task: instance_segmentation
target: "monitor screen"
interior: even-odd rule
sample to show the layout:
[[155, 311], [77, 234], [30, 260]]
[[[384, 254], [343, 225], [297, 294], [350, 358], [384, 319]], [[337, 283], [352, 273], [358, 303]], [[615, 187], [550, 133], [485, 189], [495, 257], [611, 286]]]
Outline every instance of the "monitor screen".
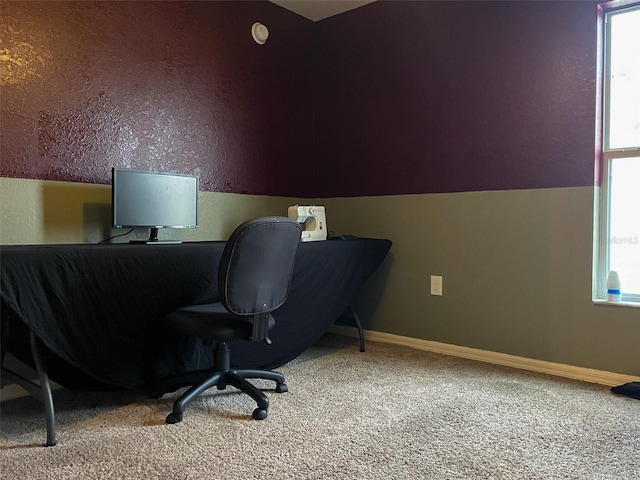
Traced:
[[193, 175], [135, 170], [115, 167], [112, 172], [112, 212], [114, 228], [151, 228], [151, 233], [149, 241], [157, 241], [157, 228], [195, 228], [198, 224], [198, 204], [199, 180], [197, 176]]

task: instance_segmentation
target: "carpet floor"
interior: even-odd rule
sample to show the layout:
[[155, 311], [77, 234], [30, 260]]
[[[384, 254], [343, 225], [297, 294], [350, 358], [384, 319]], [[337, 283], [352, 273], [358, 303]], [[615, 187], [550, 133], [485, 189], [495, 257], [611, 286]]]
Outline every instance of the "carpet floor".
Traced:
[[163, 422], [178, 391], [155, 400], [133, 392], [91, 392], [62, 389], [54, 392], [58, 431], [56, 447], [41, 447], [45, 437], [43, 407], [30, 397], [4, 401], [0, 411], [0, 476], [3, 480], [44, 479], [524, 479], [640, 479], [640, 401], [611, 393], [609, 387], [570, 380], [421, 351], [397, 345], [369, 342], [366, 353], [358, 352], [357, 340], [329, 333], [302, 355], [279, 369], [286, 375], [289, 393], [275, 394], [273, 382], [255, 382], [269, 395], [271, 404], [267, 420], [252, 420], [253, 400], [233, 389], [209, 391], [190, 405], [181, 423], [169, 426]]

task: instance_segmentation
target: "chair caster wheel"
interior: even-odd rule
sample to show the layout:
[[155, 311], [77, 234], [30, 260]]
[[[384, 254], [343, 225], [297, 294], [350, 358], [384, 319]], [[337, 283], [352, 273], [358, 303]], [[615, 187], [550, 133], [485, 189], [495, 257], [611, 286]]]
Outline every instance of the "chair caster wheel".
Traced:
[[178, 413], [172, 412], [166, 418], [166, 423], [169, 424], [173, 424], [178, 423], [183, 420], [183, 415], [182, 413]]
[[257, 420], [262, 420], [266, 418], [268, 414], [268, 413], [267, 409], [256, 408], [252, 413], [252, 417]]
[[287, 386], [285, 383], [280, 383], [276, 385], [275, 392], [278, 393], [283, 393], [288, 391], [288, 387]]

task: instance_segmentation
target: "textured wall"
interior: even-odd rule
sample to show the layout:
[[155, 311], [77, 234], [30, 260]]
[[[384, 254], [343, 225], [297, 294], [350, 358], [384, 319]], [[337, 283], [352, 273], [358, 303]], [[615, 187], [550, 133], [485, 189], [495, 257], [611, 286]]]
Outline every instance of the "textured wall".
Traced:
[[[159, 12], [141, 4], [128, 3], [114, 19], [109, 13], [121, 7], [109, 3], [64, 7], [69, 15], [54, 16], [54, 5], [2, 2], [3, 39], [22, 39], [12, 46], [32, 61], [18, 64], [11, 77], [24, 83], [2, 86], [2, 175], [107, 181], [107, 156], [163, 167], [159, 147], [168, 150], [167, 162], [195, 160], [212, 180], [206, 187], [219, 190], [298, 192], [300, 197], [335, 195], [354, 198], [326, 198], [329, 229], [336, 232], [393, 239], [393, 249], [354, 304], [368, 329], [632, 375], [640, 375], [638, 309], [594, 306], [591, 301], [595, 36], [596, 11], [593, 2], [388, 2], [384, 1], [313, 24], [263, 2], [240, 2], [235, 6], [197, 3], [163, 5]], [[0, 183], [0, 243], [94, 242], [109, 235], [108, 187], [4, 178]], [[221, 239], [240, 221], [265, 212], [285, 212], [289, 197], [204, 193], [203, 222], [193, 239]], [[105, 134], [91, 127], [106, 118], [126, 126], [110, 141], [86, 141], [87, 148], [67, 148], [47, 141], [60, 160], [39, 153], [40, 109], [50, 124], [85, 126], [88, 139]], [[273, 35], [265, 47], [282, 46], [271, 51], [245, 41], [246, 22], [267, 19]], [[189, 123], [208, 140], [193, 135], [194, 153], [166, 126]], [[315, 97], [296, 81], [305, 74], [310, 51], [317, 64], [312, 83], [320, 89]], [[428, 296], [429, 275], [444, 276], [444, 297]], [[470, 193], [403, 195], [397, 193], [485, 189], [507, 190]], [[76, 26], [75, 9], [98, 18], [90, 27]], [[51, 60], [48, 45], [69, 46], [68, 58]], [[197, 53], [166, 42], [176, 37], [203, 50]], [[149, 37], [157, 39], [142, 50], [130, 40]], [[257, 60], [264, 75], [260, 82], [250, 74]], [[105, 42], [122, 50], [119, 55], [99, 50]], [[303, 43], [310, 29], [317, 43], [309, 50]], [[77, 65], [67, 72], [43, 73], [60, 65]], [[132, 108], [141, 97], [151, 101], [146, 110]], [[57, 166], [73, 160], [79, 165], [65, 173]], [[11, 151], [15, 171], [6, 171], [6, 152]], [[114, 151], [96, 152], [92, 147], [114, 143]], [[178, 35], [173, 27], [180, 18], [188, 25]], [[96, 54], [78, 61], [73, 49]], [[111, 68], [107, 59], [122, 56], [125, 60]], [[313, 133], [309, 112], [315, 112], [318, 131]], [[126, 147], [129, 138], [139, 138], [139, 148]], [[153, 79], [132, 72], [154, 70]], [[242, 23], [239, 34], [221, 35]], [[231, 16], [225, 21], [213, 19], [222, 12]], [[312, 163], [308, 147], [320, 153]], [[160, 88], [166, 95], [156, 95], [149, 87]], [[45, 26], [60, 22], [63, 30]], [[93, 39], [76, 41], [80, 33]], [[100, 25], [110, 20], [108, 33]]]
[[378, 2], [318, 23], [318, 41], [315, 57], [318, 64], [317, 134], [317, 161], [323, 166], [320, 193], [325, 197], [581, 186], [594, 185], [596, 40], [596, 4], [592, 2]]
[[[365, 327], [371, 330], [553, 362], [633, 375], [640, 379], [640, 312], [639, 308], [592, 304], [591, 273], [594, 187], [572, 187], [415, 195], [399, 195], [325, 199], [329, 228], [335, 232], [393, 239], [393, 247], [385, 262], [362, 290], [354, 305]], [[430, 275], [443, 275], [443, 296], [429, 295]]]
[[[3, 63], [1, 176], [108, 184], [112, 165], [201, 174], [203, 191], [321, 197], [579, 186], [592, 185], [595, 118], [595, 2], [377, 2], [314, 24], [271, 3], [257, 2], [4, 2], [2, 9], [2, 43], [9, 53]], [[268, 24], [272, 36], [264, 47], [253, 43], [248, 30], [256, 19]]]
[[[88, 183], [109, 183], [111, 166], [200, 174], [202, 190], [210, 191], [294, 196], [304, 190], [298, 179], [309, 176], [312, 141], [311, 67], [308, 61], [311, 22], [268, 2], [2, 2], [2, 134], [0, 174], [6, 177], [72, 181]], [[264, 22], [272, 32], [269, 41], [261, 47], [252, 40], [250, 30], [254, 21]]]

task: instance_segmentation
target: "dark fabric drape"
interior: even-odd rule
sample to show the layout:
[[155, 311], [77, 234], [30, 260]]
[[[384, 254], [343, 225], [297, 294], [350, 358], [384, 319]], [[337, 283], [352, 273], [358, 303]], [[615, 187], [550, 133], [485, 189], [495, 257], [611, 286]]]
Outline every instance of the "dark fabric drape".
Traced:
[[[157, 327], [157, 320], [174, 309], [191, 304], [218, 300], [217, 269], [225, 242], [191, 242], [176, 245], [135, 245], [131, 244], [91, 245], [6, 246], [0, 247], [0, 292], [3, 314], [18, 328], [7, 328], [12, 334], [7, 341], [3, 332], [3, 347], [20, 357], [26, 357], [21, 339], [24, 325], [33, 330], [48, 349], [50, 376], [54, 381], [71, 386], [90, 385], [89, 379], [114, 387], [145, 388], [163, 375], [211, 367], [211, 352], [197, 339], [173, 334]], [[357, 239], [302, 243], [297, 257], [289, 298], [275, 314], [276, 324], [270, 334], [273, 344], [242, 342], [233, 342], [232, 366], [247, 368], [275, 368], [298, 356], [330, 327], [353, 299], [365, 281], [383, 260], [391, 245], [391, 241], [379, 239]]]

